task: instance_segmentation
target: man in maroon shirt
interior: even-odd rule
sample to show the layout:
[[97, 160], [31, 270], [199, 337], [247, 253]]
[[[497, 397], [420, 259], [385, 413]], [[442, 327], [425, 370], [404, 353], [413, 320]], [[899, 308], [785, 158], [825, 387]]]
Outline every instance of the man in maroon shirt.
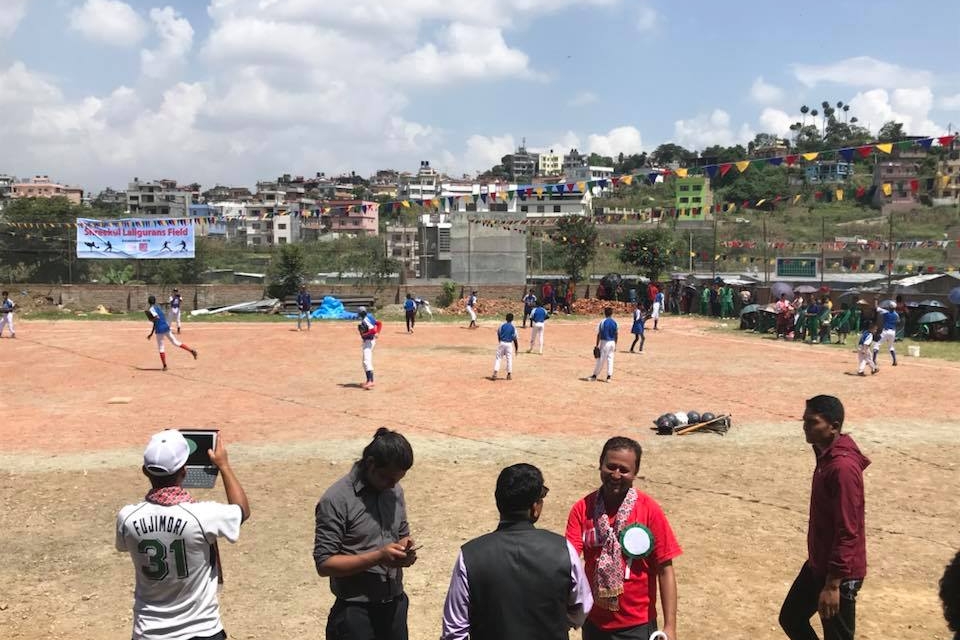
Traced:
[[791, 640], [818, 640], [817, 635], [809, 623], [813, 613], [819, 613], [824, 631], [824, 640], [850, 640], [854, 638], [856, 597], [866, 572], [863, 471], [870, 463], [849, 435], [841, 433], [845, 411], [841, 402], [833, 396], [820, 395], [807, 400], [802, 425], [807, 440], [813, 447], [817, 459], [812, 482], [807, 542], [808, 556], [783, 603], [779, 618], [780, 625]]

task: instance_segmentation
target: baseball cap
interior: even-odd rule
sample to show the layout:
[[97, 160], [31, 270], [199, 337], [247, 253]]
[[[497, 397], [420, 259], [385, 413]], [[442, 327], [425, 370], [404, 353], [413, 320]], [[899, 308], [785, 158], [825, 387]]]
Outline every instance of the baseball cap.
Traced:
[[366, 312], [367, 310], [365, 306], [359, 306], [358, 308], [358, 312]]
[[185, 438], [178, 430], [169, 429], [153, 435], [144, 452], [143, 461], [144, 466], [152, 476], [169, 476], [180, 470], [185, 464], [189, 455], [189, 446]]

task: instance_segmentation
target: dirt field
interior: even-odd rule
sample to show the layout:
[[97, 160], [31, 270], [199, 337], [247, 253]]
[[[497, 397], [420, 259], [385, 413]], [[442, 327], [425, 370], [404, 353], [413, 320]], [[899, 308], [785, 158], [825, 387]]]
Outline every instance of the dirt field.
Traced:
[[[596, 461], [603, 440], [617, 434], [639, 438], [645, 447], [638, 488], [655, 496], [669, 516], [685, 554], [676, 561], [680, 595], [679, 634], [682, 639], [781, 638], [776, 619], [780, 604], [805, 555], [805, 526], [813, 457], [798, 422], [805, 398], [825, 391], [839, 396], [847, 406], [847, 428], [874, 463], [866, 472], [869, 572], [858, 605], [858, 638], [946, 639], [935, 583], [960, 543], [957, 492], [960, 364], [904, 357], [896, 370], [884, 359], [880, 375], [858, 379], [852, 351], [747, 338], [713, 331], [702, 321], [666, 318], [640, 355], [617, 352], [614, 383], [588, 382], [595, 322], [548, 322], [545, 355], [519, 355], [513, 381], [490, 382], [497, 324], [489, 319], [475, 332], [458, 325], [422, 322], [413, 336], [389, 322], [376, 350], [377, 389], [363, 392], [359, 342], [352, 323], [316, 324], [310, 334], [275, 324], [186, 324], [181, 338], [201, 353], [198, 361], [175, 349], [163, 374], [147, 323], [18, 322], [18, 339], [0, 341], [0, 353], [6, 373], [0, 401], [0, 501], [0, 627], [2, 638], [129, 638], [133, 577], [130, 559], [113, 551], [114, 517], [120, 506], [140, 500], [147, 487], [138, 467], [148, 435], [168, 425], [221, 427], [237, 472], [250, 497], [253, 515], [237, 544], [222, 549], [227, 581], [220, 599], [230, 638], [320, 637], [332, 596], [312, 564], [313, 507], [324, 488], [345, 472], [379, 424], [399, 429], [413, 442], [417, 462], [405, 480], [412, 531], [424, 548], [405, 579], [411, 600], [411, 638], [423, 640], [439, 638], [441, 605], [459, 544], [496, 526], [493, 485], [500, 467], [520, 460], [540, 465], [551, 489], [540, 525], [561, 532], [571, 503], [597, 486]], [[658, 439], [648, 428], [659, 413], [691, 409], [733, 414], [734, 428], [724, 437], [709, 434]], [[222, 499], [221, 483], [196, 497]]]

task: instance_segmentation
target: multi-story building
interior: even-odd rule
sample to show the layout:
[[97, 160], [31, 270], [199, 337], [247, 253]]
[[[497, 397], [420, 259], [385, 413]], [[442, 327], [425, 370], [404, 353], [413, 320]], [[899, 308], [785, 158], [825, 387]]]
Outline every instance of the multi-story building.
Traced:
[[947, 149], [938, 169], [938, 175], [936, 181], [936, 195], [938, 199], [943, 199], [950, 203], [960, 202], [960, 137], [954, 139]]
[[529, 182], [537, 172], [538, 156], [527, 151], [524, 142], [514, 153], [503, 156], [501, 162], [511, 181], [520, 182]]
[[400, 263], [402, 268], [408, 277], [419, 277], [420, 265], [419, 245], [420, 233], [419, 225], [408, 225], [396, 224], [387, 226], [385, 230], [387, 255]]
[[116, 206], [125, 208], [127, 203], [127, 196], [125, 191], [118, 191], [108, 187], [95, 196], [94, 201], [101, 206], [112, 207]]
[[407, 173], [400, 174], [397, 192], [397, 198], [405, 200], [413, 200], [432, 199], [438, 197], [441, 178], [440, 172], [430, 166], [429, 161], [421, 161], [417, 174], [412, 176]]
[[0, 201], [4, 198], [8, 198], [12, 195], [13, 184], [17, 182], [17, 178], [15, 176], [4, 174], [0, 174]]
[[[133, 182], [129, 183], [126, 193], [128, 215], [136, 216], [188, 217], [189, 206], [194, 203], [194, 185], [179, 187], [175, 180], [164, 180], [149, 182], [141, 182], [136, 176]], [[199, 200], [199, 193], [195, 194]]]
[[224, 201], [239, 202], [248, 202], [253, 199], [253, 195], [247, 187], [231, 187], [218, 185], [200, 194], [202, 202], [220, 202]]
[[399, 172], [387, 169], [389, 170], [378, 170], [374, 176], [369, 181], [369, 188], [373, 197], [396, 198], [398, 194]]
[[418, 257], [420, 262], [418, 276], [425, 279], [440, 278], [450, 278], [452, 264], [451, 235], [452, 223], [449, 215], [443, 213], [421, 214], [419, 225]]
[[325, 212], [321, 216], [323, 226], [332, 233], [356, 236], [360, 235], [375, 236], [379, 234], [379, 205], [374, 202], [359, 200], [336, 200], [319, 203]]
[[[904, 159], [884, 162], [878, 162], [875, 166], [873, 183], [875, 187], [873, 202], [875, 206], [881, 207], [891, 205], [902, 207], [917, 204], [919, 200], [919, 178], [920, 164], [912, 159]], [[887, 190], [891, 191], [888, 196]]]
[[575, 148], [570, 150], [570, 152], [564, 155], [561, 169], [563, 174], [566, 174], [573, 169], [581, 167], [586, 167], [588, 164], [588, 157], [582, 154]]
[[542, 176], [557, 176], [561, 174], [563, 169], [563, 156], [556, 153], [552, 149], [547, 153], [542, 153], [538, 154], [538, 160], [537, 173]]
[[[614, 167], [580, 165], [582, 166], [572, 166], [564, 171], [564, 178], [567, 183], [587, 182], [592, 181], [611, 180], [614, 173]], [[590, 189], [595, 197], [613, 189], [612, 181], [605, 186], [595, 185]]]
[[53, 182], [47, 175], [42, 175], [23, 182], [15, 182], [11, 185], [10, 198], [48, 198], [63, 197], [74, 204], [80, 204], [83, 198], [83, 188], [63, 185]]
[[816, 161], [818, 162], [806, 164], [803, 169], [804, 173], [804, 182], [808, 184], [832, 184], [844, 182], [853, 175], [854, 168], [852, 163], [841, 161]]
[[676, 184], [676, 190], [675, 207], [678, 212], [678, 219], [697, 220], [702, 220], [707, 218], [713, 203], [713, 198], [709, 178], [705, 176], [691, 176], [684, 178], [678, 178]]

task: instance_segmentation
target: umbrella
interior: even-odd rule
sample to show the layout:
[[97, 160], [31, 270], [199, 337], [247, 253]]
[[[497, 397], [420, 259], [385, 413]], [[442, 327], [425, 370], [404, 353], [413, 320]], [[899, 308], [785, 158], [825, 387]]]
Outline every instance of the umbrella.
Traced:
[[839, 298], [852, 297], [857, 297], [860, 295], [860, 291], [856, 289], [850, 289], [840, 294]]
[[879, 305], [882, 309], [893, 310], [896, 308], [896, 302], [888, 299], [883, 301]]
[[946, 321], [948, 318], [946, 315], [940, 312], [929, 312], [920, 317], [919, 324], [928, 324]]
[[749, 313], [755, 313], [759, 311], [759, 304], [749, 304], [751, 305], [744, 306], [739, 314], [742, 316]]
[[960, 287], [956, 287], [950, 291], [949, 296], [949, 301], [956, 305], [960, 305]]
[[760, 312], [768, 313], [776, 315], [778, 314], [775, 304], [768, 304], [767, 306], [759, 309]]
[[798, 293], [805, 294], [815, 293], [818, 290], [814, 287], [809, 285], [800, 285], [793, 290]]
[[938, 308], [948, 308], [945, 304], [936, 300], [929, 299], [929, 300], [920, 301], [919, 306], [923, 307]]
[[792, 287], [787, 283], [778, 281], [772, 284], [770, 292], [771, 294], [771, 299], [779, 299], [782, 294], [786, 294], [788, 297], [792, 292]]

